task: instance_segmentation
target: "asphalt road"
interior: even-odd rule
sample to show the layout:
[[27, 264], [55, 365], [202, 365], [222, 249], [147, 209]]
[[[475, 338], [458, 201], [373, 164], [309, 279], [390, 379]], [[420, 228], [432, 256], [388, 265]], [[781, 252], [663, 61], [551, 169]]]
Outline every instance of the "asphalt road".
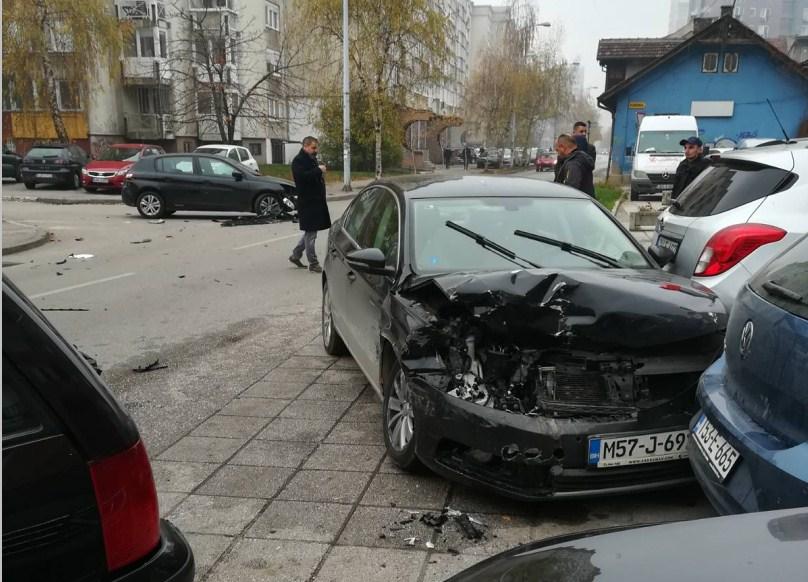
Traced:
[[[139, 363], [165, 350], [240, 325], [257, 324], [260, 319], [302, 307], [319, 309], [320, 277], [291, 265], [287, 259], [299, 233], [297, 224], [289, 222], [267, 225], [224, 227], [211, 219], [231, 218], [234, 214], [187, 213], [174, 215], [157, 225], [140, 218], [135, 208], [122, 206], [76, 205], [64, 206], [19, 202], [5, 202], [3, 217], [37, 225], [55, 234], [53, 243], [4, 258], [4, 272], [42, 309], [78, 309], [87, 311], [50, 311], [46, 313], [63, 335], [97, 358], [104, 368]], [[331, 203], [332, 218], [341, 215], [348, 202]], [[322, 257], [326, 232], [318, 238], [318, 252]], [[70, 254], [93, 256], [74, 259]]]

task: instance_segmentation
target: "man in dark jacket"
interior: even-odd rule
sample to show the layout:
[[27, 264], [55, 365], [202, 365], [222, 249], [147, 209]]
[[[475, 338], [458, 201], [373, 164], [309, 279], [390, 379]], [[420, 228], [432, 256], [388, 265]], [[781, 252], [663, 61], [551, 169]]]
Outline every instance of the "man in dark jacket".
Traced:
[[289, 260], [298, 267], [305, 268], [304, 264], [300, 260], [305, 249], [309, 272], [319, 273], [323, 272], [315, 251], [315, 244], [318, 231], [330, 229], [331, 221], [326, 199], [326, 191], [324, 177], [326, 166], [318, 163], [316, 158], [320, 142], [315, 138], [310, 136], [303, 139], [301, 150], [292, 162], [292, 172], [296, 187], [297, 194], [299, 227], [303, 234], [300, 240], [293, 250]]
[[573, 137], [582, 136], [587, 142], [585, 150], [586, 152], [592, 159], [594, 162], [596, 159], [596, 149], [594, 145], [588, 142], [588, 126], [585, 122], [581, 121], [576, 121], [573, 126]]
[[574, 138], [566, 134], [561, 134], [556, 141], [556, 150], [561, 161], [561, 165], [556, 174], [555, 182], [575, 188], [593, 197], [595, 193], [593, 175], [595, 164], [591, 157], [579, 148]]
[[684, 148], [685, 158], [678, 166], [675, 175], [673, 189], [671, 193], [671, 198], [676, 199], [683, 190], [706, 168], [710, 165], [710, 161], [703, 156], [703, 143], [698, 137], [693, 136], [679, 142]]

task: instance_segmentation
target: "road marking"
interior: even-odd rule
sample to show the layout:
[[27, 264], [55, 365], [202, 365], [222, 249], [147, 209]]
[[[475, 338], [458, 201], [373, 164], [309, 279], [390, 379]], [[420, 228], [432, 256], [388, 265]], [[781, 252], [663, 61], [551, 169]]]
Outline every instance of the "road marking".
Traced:
[[232, 250], [241, 250], [267, 244], [301, 236], [299, 233], [294, 234], [253, 243], [246, 245], [233, 248]]
[[125, 273], [118, 275], [84, 283], [62, 288], [46, 292], [30, 295], [28, 298], [35, 299], [60, 293], [86, 287], [116, 280], [135, 275], [135, 273], [131, 272], [129, 273]]

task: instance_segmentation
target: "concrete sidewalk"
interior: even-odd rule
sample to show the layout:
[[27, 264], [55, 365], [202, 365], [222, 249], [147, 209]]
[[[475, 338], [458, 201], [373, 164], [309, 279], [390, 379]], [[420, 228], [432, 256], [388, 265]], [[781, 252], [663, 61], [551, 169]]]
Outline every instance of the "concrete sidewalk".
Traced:
[[39, 246], [48, 242], [49, 238], [48, 232], [34, 225], [30, 225], [4, 219], [2, 222], [2, 253], [4, 256], [30, 249]]

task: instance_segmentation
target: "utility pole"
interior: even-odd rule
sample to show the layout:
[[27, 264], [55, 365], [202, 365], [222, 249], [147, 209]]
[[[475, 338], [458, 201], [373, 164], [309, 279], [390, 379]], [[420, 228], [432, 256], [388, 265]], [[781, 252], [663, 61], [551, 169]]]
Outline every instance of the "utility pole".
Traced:
[[348, 0], [343, 0], [343, 184], [342, 191], [348, 192], [352, 191], [351, 184], [350, 165], [351, 161], [350, 156], [350, 97], [349, 42], [349, 23]]

